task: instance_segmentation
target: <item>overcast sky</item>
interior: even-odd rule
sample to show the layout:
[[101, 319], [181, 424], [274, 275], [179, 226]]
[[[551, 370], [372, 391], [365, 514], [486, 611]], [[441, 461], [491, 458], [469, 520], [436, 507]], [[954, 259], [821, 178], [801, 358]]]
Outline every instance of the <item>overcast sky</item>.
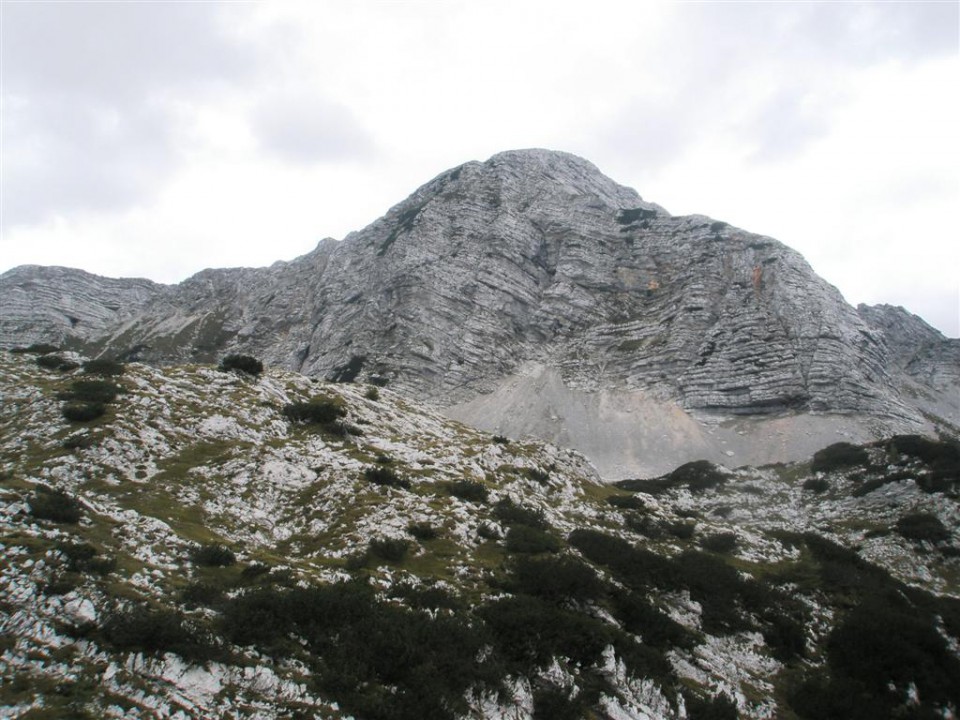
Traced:
[[139, 276], [172, 283], [206, 267], [265, 265], [309, 252], [322, 237], [340, 237], [373, 221], [419, 186], [449, 167], [508, 149], [543, 147], [576, 153], [674, 214], [701, 213], [780, 240], [799, 250], [850, 302], [902, 304], [954, 338], [960, 334], [960, 21], [957, 2], [816, 2], [710, 3], [478, 1], [148, 2], [2, 2], [2, 199], [0, 271], [25, 263], [73, 266], [108, 276]]

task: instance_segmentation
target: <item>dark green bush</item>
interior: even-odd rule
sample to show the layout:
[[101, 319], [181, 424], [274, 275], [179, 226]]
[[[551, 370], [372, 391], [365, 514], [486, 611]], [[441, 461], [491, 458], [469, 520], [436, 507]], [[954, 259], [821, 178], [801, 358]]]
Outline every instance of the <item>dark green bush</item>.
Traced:
[[224, 589], [213, 584], [202, 582], [195, 582], [186, 586], [180, 593], [180, 599], [188, 608], [205, 607], [214, 607], [222, 604], [226, 597]]
[[916, 541], [924, 541], [934, 543], [942, 542], [950, 539], [951, 534], [948, 528], [933, 514], [921, 512], [906, 515], [900, 518], [895, 525], [896, 532], [906, 539]]
[[411, 544], [406, 540], [393, 538], [376, 538], [369, 541], [369, 550], [371, 554], [385, 561], [397, 563], [402, 561], [405, 557]]
[[583, 667], [589, 667], [598, 661], [603, 650], [611, 641], [612, 629], [607, 623], [564, 609], [533, 596], [521, 595], [488, 603], [479, 609], [479, 613], [492, 633], [495, 650], [503, 657], [510, 671], [527, 673], [547, 665], [555, 656], [564, 656]]
[[340, 418], [346, 415], [346, 411], [340, 399], [322, 398], [315, 398], [308, 402], [297, 402], [285, 405], [282, 411], [285, 417], [294, 422], [308, 423], [324, 425], [331, 425]]
[[689, 539], [693, 537], [696, 527], [696, 523], [680, 522], [673, 522], [665, 524], [665, 529], [672, 535], [680, 539]]
[[673, 647], [693, 648], [695, 641], [693, 634], [684, 627], [656, 608], [644, 597], [638, 593], [626, 590], [619, 590], [611, 595], [612, 610], [626, 631], [643, 638], [645, 644], [660, 650], [668, 650]]
[[117, 561], [113, 558], [100, 556], [96, 548], [88, 543], [61, 542], [56, 545], [57, 550], [63, 554], [66, 559], [66, 569], [70, 572], [88, 572], [103, 575], [110, 573], [115, 569]]
[[364, 394], [365, 398], [372, 401], [378, 401], [380, 398], [380, 394], [379, 390], [376, 385], [372, 385], [368, 387]]
[[711, 488], [721, 484], [726, 481], [727, 477], [717, 466], [707, 460], [697, 460], [680, 466], [666, 476], [675, 485], [686, 485], [690, 490], [695, 492]]
[[566, 602], [583, 602], [600, 598], [605, 587], [593, 569], [581, 561], [569, 556], [561, 557], [535, 558], [522, 557], [515, 560], [510, 570], [507, 582], [507, 589], [514, 593], [536, 596], [552, 603], [559, 604]]
[[536, 689], [533, 694], [533, 720], [580, 720], [586, 716], [587, 708], [582, 693], [575, 696], [571, 690], [557, 687], [553, 685]]
[[482, 482], [467, 480], [457, 480], [447, 484], [447, 489], [450, 495], [472, 502], [486, 502], [489, 492], [486, 486]]
[[105, 640], [119, 649], [140, 651], [155, 654], [171, 652], [192, 661], [207, 661], [216, 655], [216, 648], [209, 634], [174, 610], [164, 609], [151, 609], [143, 605], [137, 605], [131, 608], [105, 614], [100, 626], [100, 632]]
[[81, 514], [81, 506], [78, 500], [74, 497], [61, 490], [54, 490], [43, 487], [38, 487], [28, 500], [31, 515], [38, 519], [48, 520], [59, 523], [74, 524], [80, 521]]
[[123, 363], [113, 359], [103, 358], [88, 361], [83, 364], [83, 372], [87, 374], [93, 374], [103, 376], [117, 376], [122, 375], [125, 371], [125, 367]]
[[809, 477], [802, 485], [803, 489], [818, 494], [825, 492], [830, 489], [830, 484], [825, 478]]
[[705, 699], [690, 693], [686, 693], [684, 698], [689, 720], [738, 720], [739, 714], [736, 703], [724, 693], [719, 693], [714, 697]]
[[621, 509], [628, 509], [641, 510], [645, 508], [645, 504], [642, 499], [634, 495], [614, 495], [607, 498], [606, 501], [611, 506]]
[[698, 460], [681, 465], [672, 472], [658, 478], [648, 479], [629, 479], [616, 482], [614, 486], [630, 491], [658, 495], [675, 488], [686, 486], [693, 492], [699, 492], [716, 486], [726, 481], [727, 477], [716, 465], [705, 460]]
[[419, 522], [417, 523], [412, 523], [407, 526], [407, 532], [414, 536], [418, 541], [429, 541], [437, 538], [439, 534], [439, 530], [427, 522]]
[[189, 556], [193, 563], [200, 566], [209, 567], [226, 567], [236, 563], [236, 557], [232, 550], [225, 546], [220, 544], [204, 544], [190, 549]]
[[114, 401], [119, 394], [123, 392], [122, 388], [111, 382], [100, 380], [77, 380], [71, 383], [70, 389], [58, 394], [58, 399], [69, 402], [74, 401], [79, 402], [108, 404]]
[[699, 543], [701, 547], [709, 551], [724, 554], [732, 553], [737, 548], [738, 540], [736, 533], [729, 532], [727, 533], [719, 533], [706, 536], [701, 539]]
[[493, 442], [499, 444], [507, 445], [510, 441], [508, 437], [503, 435], [497, 434], [492, 437]]
[[9, 353], [18, 354], [29, 354], [44, 355], [59, 351], [59, 347], [51, 344], [43, 343], [35, 343], [25, 347], [19, 347], [11, 349]]
[[862, 447], [843, 442], [839, 442], [829, 446], [815, 453], [810, 468], [815, 472], [829, 472], [848, 467], [857, 466], [866, 466], [869, 462], [869, 456], [866, 450]]
[[407, 583], [398, 583], [391, 588], [390, 593], [391, 597], [403, 599], [409, 607], [425, 610], [431, 610], [444, 609], [456, 611], [463, 609], [464, 605], [462, 601], [445, 588], [433, 586], [417, 586]]
[[69, 436], [62, 441], [61, 446], [65, 449], [71, 450], [89, 448], [94, 444], [94, 438], [90, 435], [84, 432], [78, 432]]
[[72, 401], [64, 404], [61, 409], [62, 416], [67, 420], [73, 422], [88, 422], [103, 416], [106, 410], [105, 404], [97, 402], [84, 402]]
[[508, 498], [502, 498], [494, 507], [493, 516], [507, 526], [520, 525], [542, 529], [547, 527], [547, 525], [543, 511], [525, 507], [515, 504]]
[[496, 527], [488, 523], [481, 523], [477, 529], [478, 536], [486, 540], [499, 540], [502, 536]]
[[926, 706], [960, 704], [960, 661], [949, 649], [944, 638], [937, 631], [931, 615], [921, 613], [891, 593], [885, 597], [867, 597], [834, 630], [828, 640], [828, 659], [835, 676], [847, 677], [859, 684], [874, 696], [887, 698], [891, 706], [903, 703], [911, 684], [915, 685], [919, 696]]
[[[468, 687], [478, 684], [493, 686], [501, 676], [488, 674], [479, 658], [488, 641], [479, 631], [459, 617], [442, 614], [431, 615], [378, 600], [368, 585], [350, 583], [312, 588], [296, 588], [284, 591], [262, 590], [246, 593], [229, 601], [223, 612], [223, 630], [232, 641], [244, 645], [252, 644], [275, 655], [306, 649], [314, 659], [314, 676], [319, 690], [336, 697], [344, 712], [371, 720], [450, 720], [467, 714], [466, 697]], [[305, 645], [289, 638], [294, 633]]]
[[509, 552], [533, 554], [549, 552], [554, 553], [561, 549], [561, 543], [557, 538], [545, 531], [525, 525], [514, 525], [509, 528], [506, 537], [506, 548]]
[[400, 476], [390, 467], [382, 466], [369, 466], [363, 470], [363, 477], [370, 482], [381, 486], [394, 487], [408, 489], [412, 486], [407, 479]]
[[252, 356], [240, 354], [227, 354], [219, 363], [218, 370], [223, 371], [238, 371], [255, 377], [260, 375], [263, 371], [264, 367], [262, 361]]
[[38, 357], [36, 361], [37, 365], [43, 368], [56, 370], [65, 372], [77, 369], [79, 367], [78, 363], [66, 359], [61, 356], [54, 354], [46, 354]]
[[524, 475], [528, 478], [542, 485], [546, 485], [550, 479], [549, 473], [539, 468], [531, 467], [523, 469]]
[[675, 564], [670, 560], [650, 551], [636, 548], [626, 541], [594, 530], [574, 530], [569, 536], [568, 541], [588, 559], [595, 563], [608, 567], [619, 580], [630, 588], [641, 590], [657, 587], [676, 589], [681, 581]]

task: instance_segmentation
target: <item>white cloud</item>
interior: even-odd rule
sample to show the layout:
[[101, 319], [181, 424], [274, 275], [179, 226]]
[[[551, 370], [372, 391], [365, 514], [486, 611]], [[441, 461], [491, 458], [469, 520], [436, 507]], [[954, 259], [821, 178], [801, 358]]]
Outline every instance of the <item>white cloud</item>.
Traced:
[[205, 266], [265, 264], [306, 252], [323, 236], [340, 237], [367, 224], [422, 183], [450, 166], [515, 147], [549, 147], [584, 155], [613, 177], [674, 212], [707, 214], [776, 237], [801, 250], [851, 301], [900, 302], [957, 336], [956, 257], [949, 228], [958, 207], [957, 84], [957, 3], [627, 3], [408, 1], [401, 3], [324, 1], [305, 3], [3, 3], [3, 265], [30, 262], [76, 265], [99, 272], [177, 280]]

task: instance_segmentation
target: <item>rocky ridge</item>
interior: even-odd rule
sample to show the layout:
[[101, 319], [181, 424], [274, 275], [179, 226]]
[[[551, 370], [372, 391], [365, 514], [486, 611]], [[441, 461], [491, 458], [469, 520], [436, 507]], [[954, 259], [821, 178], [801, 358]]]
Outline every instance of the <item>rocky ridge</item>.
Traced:
[[[957, 713], [960, 628], [960, 449], [954, 444], [903, 436], [864, 447], [836, 445], [807, 463], [729, 470], [697, 461], [661, 477], [604, 485], [582, 455], [555, 447], [489, 435], [447, 420], [428, 407], [371, 385], [325, 383], [276, 369], [257, 377], [196, 365], [166, 367], [90, 365], [71, 353], [0, 353], [0, 693], [0, 714], [11, 717], [80, 715], [129, 718], [254, 717], [489, 718], [578, 717], [589, 711], [602, 718], [872, 718], [907, 712], [949, 717]], [[106, 385], [119, 389], [101, 418], [67, 421], [68, 398]], [[325, 410], [313, 424], [297, 420], [297, 402]], [[338, 618], [336, 631], [315, 624], [326, 616]]]
[[[898, 328], [908, 313], [848, 306], [837, 290], [816, 276], [800, 255], [778, 242], [703, 216], [675, 216], [602, 175], [592, 164], [572, 155], [541, 150], [503, 152], [482, 163], [470, 162], [439, 175], [366, 228], [338, 242], [326, 240], [304, 257], [260, 269], [206, 270], [176, 286], [162, 287], [135, 281], [109, 281], [62, 269], [20, 268], [0, 277], [0, 344], [7, 347], [38, 341], [66, 342], [87, 353], [105, 352], [154, 361], [211, 361], [228, 350], [254, 354], [270, 364], [329, 379], [377, 379], [481, 427], [515, 434], [529, 432], [591, 452], [604, 445], [603, 437], [569, 428], [608, 424], [606, 436], [640, 434], [639, 446], [658, 448], [657, 454], [612, 450], [591, 457], [608, 477], [664, 470], [682, 458], [691, 437], [716, 461], [733, 452], [737, 463], [765, 461], [753, 447], [772, 447], [770, 419], [799, 418], [798, 443], [781, 442], [780, 460], [801, 458], [832, 433], [858, 440], [904, 431], [932, 432], [934, 423], [960, 425], [959, 340], [948, 340], [911, 315], [909, 333]], [[596, 412], [605, 395], [681, 417], [688, 429], [675, 436]], [[544, 375], [560, 379], [559, 394], [543, 398], [543, 407], [517, 408], [498, 400], [526, 378]], [[128, 291], [121, 314], [99, 289], [109, 282]], [[914, 343], [921, 335], [928, 350], [918, 355]], [[725, 441], [710, 437], [719, 425]]]

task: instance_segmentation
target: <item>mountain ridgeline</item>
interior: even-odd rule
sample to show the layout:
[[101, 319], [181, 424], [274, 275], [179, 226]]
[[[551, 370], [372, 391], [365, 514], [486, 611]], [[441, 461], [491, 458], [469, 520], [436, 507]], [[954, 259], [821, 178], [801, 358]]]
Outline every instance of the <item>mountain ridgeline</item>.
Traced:
[[266, 268], [206, 270], [175, 286], [101, 278], [77, 270], [24, 266], [0, 276], [0, 344], [5, 347], [48, 341], [84, 352], [157, 362], [210, 362], [231, 351], [252, 354], [272, 365], [335, 381], [372, 380], [446, 409], [448, 414], [489, 430], [538, 436], [583, 450], [608, 477], [667, 470], [694, 455], [744, 464], [806, 457], [838, 434], [860, 442], [894, 432], [930, 432], [960, 424], [960, 341], [948, 339], [899, 307], [852, 307], [794, 251], [778, 242], [702, 216], [675, 216], [604, 176], [589, 162], [568, 154], [541, 150], [503, 152], [484, 162], [470, 162], [439, 175], [364, 229], [338, 242], [327, 238], [307, 255]]

